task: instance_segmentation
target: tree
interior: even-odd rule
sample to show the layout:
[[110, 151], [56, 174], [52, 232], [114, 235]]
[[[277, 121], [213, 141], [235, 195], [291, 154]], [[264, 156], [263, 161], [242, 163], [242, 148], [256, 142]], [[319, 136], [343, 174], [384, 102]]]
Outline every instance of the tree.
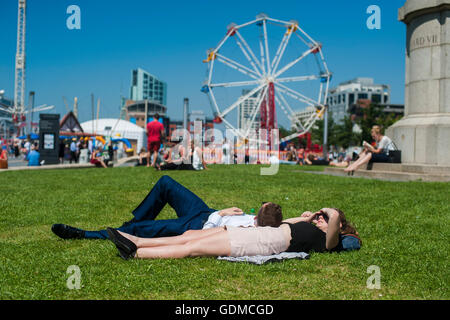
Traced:
[[[321, 145], [323, 144], [324, 130], [324, 119], [320, 119], [322, 120], [317, 120], [311, 130], [311, 139], [313, 144], [317, 144]], [[328, 144], [331, 145], [336, 145], [335, 133], [336, 125], [333, 119], [332, 114], [333, 113], [329, 112], [328, 117]]]
[[336, 141], [334, 144], [343, 148], [347, 149], [348, 147], [361, 144], [361, 134], [353, 132], [353, 128], [354, 124], [349, 116], [345, 116], [342, 124], [336, 125], [334, 135]]
[[362, 131], [361, 138], [361, 142], [365, 141], [369, 142], [373, 140], [371, 136], [371, 128], [375, 125], [380, 125], [383, 131], [397, 121], [401, 119], [402, 115], [397, 115], [393, 113], [387, 113], [383, 112], [383, 108], [377, 104], [371, 103], [368, 108], [362, 108], [362, 116], [354, 120], [358, 124]]

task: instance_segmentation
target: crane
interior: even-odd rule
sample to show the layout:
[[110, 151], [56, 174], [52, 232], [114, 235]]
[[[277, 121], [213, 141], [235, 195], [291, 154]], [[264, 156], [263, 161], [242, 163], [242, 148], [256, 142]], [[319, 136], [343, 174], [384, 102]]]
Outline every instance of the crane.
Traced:
[[[54, 106], [41, 105], [35, 108], [31, 105], [28, 110], [26, 110], [25, 97], [25, 87], [26, 55], [25, 47], [26, 41], [26, 0], [18, 0], [18, 14], [17, 37], [17, 44], [15, 62], [15, 74], [14, 97], [14, 104], [12, 107], [0, 103], [0, 110], [11, 114], [13, 123], [17, 126], [19, 136], [21, 132], [21, 129], [27, 126], [26, 121], [26, 113], [40, 112], [46, 110], [54, 109]], [[29, 95], [33, 97], [33, 105], [34, 103], [34, 91]]]

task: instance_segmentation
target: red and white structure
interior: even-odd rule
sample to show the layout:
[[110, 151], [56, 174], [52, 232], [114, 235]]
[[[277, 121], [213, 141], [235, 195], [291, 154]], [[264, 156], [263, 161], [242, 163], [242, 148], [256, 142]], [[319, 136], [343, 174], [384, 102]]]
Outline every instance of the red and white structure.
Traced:
[[[21, 135], [21, 129], [27, 127], [26, 118], [26, 114], [36, 112], [52, 109], [55, 107], [53, 106], [42, 105], [35, 108], [33, 107], [34, 99], [30, 99], [29, 104], [29, 110], [26, 110], [25, 97], [25, 89], [26, 79], [25, 75], [26, 67], [26, 52], [25, 48], [26, 42], [26, 13], [27, 11], [26, 0], [18, 0], [18, 14], [17, 37], [17, 45], [15, 61], [15, 75], [14, 98], [14, 106], [12, 107], [0, 104], [0, 110], [10, 113], [12, 116], [12, 121], [18, 126], [18, 135]], [[30, 131], [31, 122], [30, 124], [29, 122], [28, 131]], [[34, 97], [34, 91], [29, 95]]]
[[[295, 124], [296, 133], [281, 140], [286, 141], [308, 132], [316, 120], [323, 116], [325, 109], [325, 104], [331, 75], [329, 71], [322, 52], [322, 45], [309, 36], [305, 31], [301, 29], [296, 21], [287, 22], [271, 18], [264, 14], [260, 14], [252, 21], [240, 25], [232, 24], [228, 27], [226, 34], [216, 48], [208, 50], [207, 59], [203, 62], [208, 63], [207, 78], [201, 91], [208, 95], [214, 114], [216, 122], [222, 122], [238, 136], [244, 139], [249, 138], [250, 130], [255, 121], [259, 122], [259, 129], [266, 129], [270, 135], [270, 130], [278, 128], [277, 109], [281, 109], [289, 120]], [[256, 101], [244, 128], [236, 128], [230, 120], [232, 112], [249, 98]], [[308, 119], [293, 119], [295, 112], [311, 106], [315, 107], [317, 111]], [[304, 63], [308, 60], [309, 64]]]

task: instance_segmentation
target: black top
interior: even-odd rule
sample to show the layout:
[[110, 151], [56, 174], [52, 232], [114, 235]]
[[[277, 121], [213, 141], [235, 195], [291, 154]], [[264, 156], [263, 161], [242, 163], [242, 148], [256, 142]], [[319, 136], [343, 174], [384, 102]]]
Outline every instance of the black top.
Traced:
[[313, 251], [318, 252], [323, 252], [327, 251], [326, 246], [326, 234], [314, 225], [307, 222], [302, 221], [294, 224], [286, 223], [290, 226], [292, 239], [291, 240], [287, 252], [309, 252]]

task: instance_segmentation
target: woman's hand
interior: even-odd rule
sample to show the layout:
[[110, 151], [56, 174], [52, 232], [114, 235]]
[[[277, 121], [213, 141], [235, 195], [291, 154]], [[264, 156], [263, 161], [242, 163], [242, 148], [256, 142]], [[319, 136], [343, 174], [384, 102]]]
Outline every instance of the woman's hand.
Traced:
[[306, 218], [311, 216], [312, 214], [313, 216], [313, 213], [309, 211], [306, 211], [302, 213], [301, 216], [301, 217], [305, 217]]
[[337, 211], [335, 209], [329, 208], [323, 208], [317, 213], [321, 214], [320, 213], [326, 214], [328, 218], [332, 218], [331, 217], [336, 215], [338, 216], [339, 215]]
[[245, 213], [242, 210], [242, 209], [236, 207], [233, 207], [225, 209], [219, 211], [219, 215], [224, 216], [226, 216], [241, 215]]
[[309, 223], [310, 223], [314, 220], [316, 216], [319, 212], [313, 213], [309, 211], [307, 211], [302, 213], [301, 218], [304, 218], [301, 220]]

